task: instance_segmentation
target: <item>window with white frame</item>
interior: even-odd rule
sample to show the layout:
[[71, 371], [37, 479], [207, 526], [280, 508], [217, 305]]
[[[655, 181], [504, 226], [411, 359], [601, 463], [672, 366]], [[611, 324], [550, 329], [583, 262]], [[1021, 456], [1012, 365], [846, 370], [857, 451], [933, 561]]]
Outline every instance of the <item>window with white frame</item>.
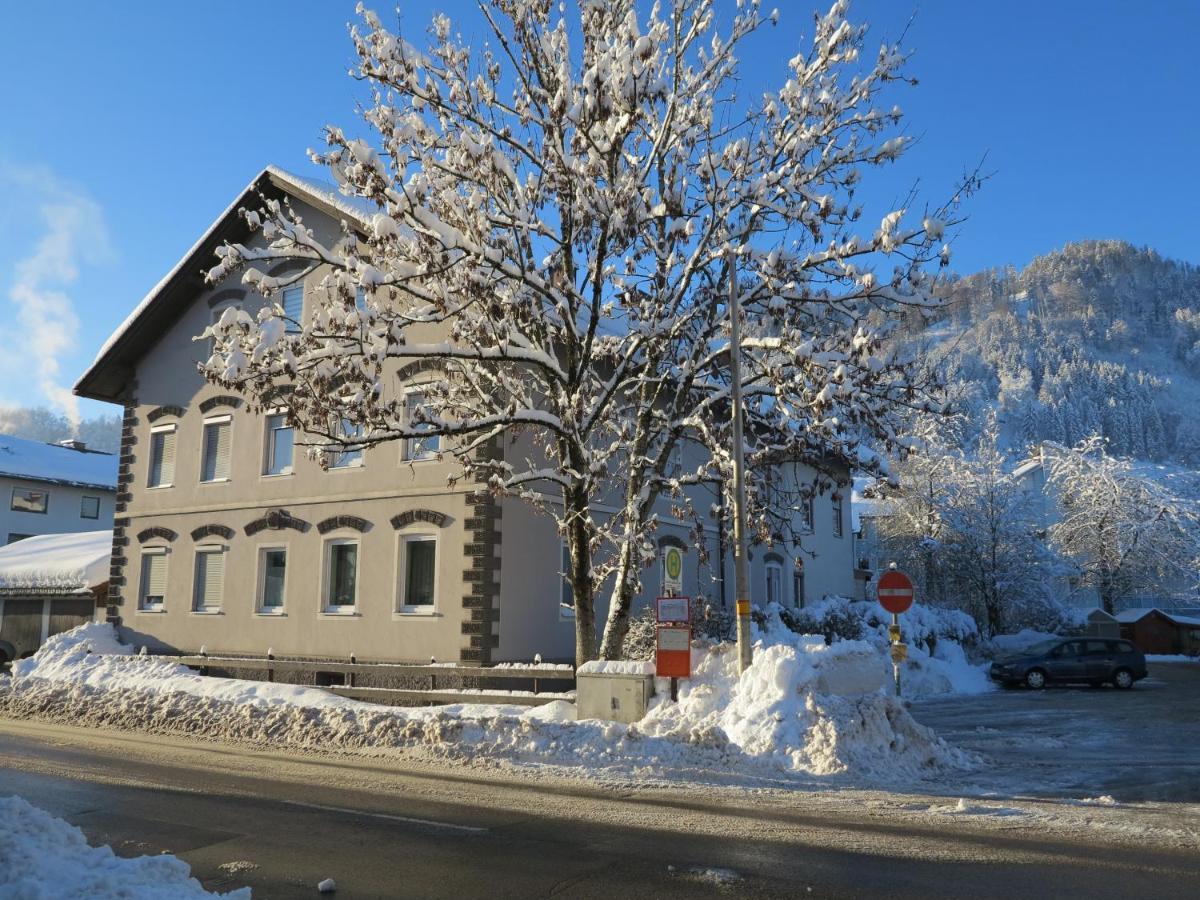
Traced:
[[149, 487], [169, 487], [173, 485], [175, 476], [176, 441], [176, 427], [173, 423], [152, 428], [150, 446], [150, 462], [147, 483]]
[[276, 614], [281, 613], [284, 608], [286, 588], [287, 548], [276, 547], [261, 548], [259, 555], [258, 608], [259, 613]]
[[805, 593], [805, 574], [802, 566], [798, 566], [793, 571], [793, 599], [794, 605], [798, 608], [804, 607], [806, 602]]
[[570, 551], [567, 544], [564, 540], [561, 544], [561, 565], [560, 612], [564, 615], [573, 616], [575, 611], [573, 591], [568, 575], [571, 567]]
[[356, 602], [359, 543], [353, 539], [340, 539], [327, 542], [325, 553], [325, 576], [323, 588], [323, 597], [324, 607], [327, 612], [350, 612], [354, 610]]
[[[440, 449], [440, 437], [435, 435], [408, 438], [405, 442], [405, 459], [411, 461], [431, 459], [436, 457]], [[427, 409], [428, 405], [426, 392], [413, 390], [405, 395], [405, 419], [407, 427], [420, 430], [427, 430], [433, 426], [423, 426], [419, 419], [419, 412]]]
[[162, 611], [164, 607], [167, 569], [167, 552], [165, 548], [151, 548], [142, 550], [138, 608], [144, 611]]
[[92, 496], [82, 496], [80, 516], [85, 519], [98, 519], [100, 508], [100, 498]]
[[402, 611], [434, 611], [436, 596], [436, 578], [437, 538], [432, 535], [413, 534], [401, 536], [400, 581], [400, 606]]
[[220, 612], [222, 604], [225, 575], [225, 547], [218, 545], [196, 547], [193, 598], [193, 612], [212, 613]]
[[48, 509], [48, 492], [35, 489], [13, 488], [10, 509], [16, 511], [44, 514]]
[[[331, 452], [329, 459], [329, 469], [341, 469], [361, 466], [363, 462], [363, 452], [361, 447]], [[351, 442], [362, 436], [362, 425], [356, 425], [347, 419], [343, 419], [340, 425], [340, 433], [344, 441]]]
[[286, 414], [280, 411], [273, 411], [265, 417], [265, 452], [264, 475], [284, 475], [293, 473], [294, 443], [294, 428], [288, 422]]
[[810, 532], [814, 531], [814, 501], [812, 495], [806, 495], [801, 498], [799, 508], [801, 529], [806, 532]]
[[202, 448], [201, 482], [213, 482], [228, 481], [230, 476], [231, 431], [232, 425], [231, 416], [225, 415], [204, 420]]
[[302, 285], [295, 285], [285, 289], [282, 293], [280, 304], [283, 310], [284, 316], [288, 320], [285, 324], [286, 331], [291, 333], [300, 332], [303, 312], [304, 289]]
[[765, 559], [765, 577], [766, 585], [765, 597], [768, 604], [774, 603], [782, 605], [783, 599], [783, 567], [782, 560], [773, 556]]
[[843, 502], [841, 493], [836, 493], [832, 495], [832, 516], [833, 534], [837, 537], [843, 537]]

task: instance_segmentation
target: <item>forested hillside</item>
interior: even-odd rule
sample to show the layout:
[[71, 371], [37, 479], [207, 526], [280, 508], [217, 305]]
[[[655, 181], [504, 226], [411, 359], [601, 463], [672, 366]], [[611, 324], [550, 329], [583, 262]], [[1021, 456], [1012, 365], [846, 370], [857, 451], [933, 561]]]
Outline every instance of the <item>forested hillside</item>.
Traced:
[[1006, 441], [1013, 451], [1043, 439], [1072, 445], [1094, 432], [1106, 436], [1112, 454], [1200, 466], [1200, 267], [1166, 259], [1151, 251], [1118, 241], [1083, 241], [1035, 259], [1023, 270], [990, 270], [953, 281], [946, 316], [928, 326], [913, 325], [911, 335], [948, 380], [951, 404], [976, 426], [985, 420], [987, 407], [996, 408]]

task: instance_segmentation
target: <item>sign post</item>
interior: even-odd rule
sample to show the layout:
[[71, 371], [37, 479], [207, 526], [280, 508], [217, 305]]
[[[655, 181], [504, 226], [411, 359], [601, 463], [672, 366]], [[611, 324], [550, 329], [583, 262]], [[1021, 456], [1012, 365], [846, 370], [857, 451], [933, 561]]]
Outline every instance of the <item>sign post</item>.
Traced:
[[678, 678], [691, 678], [691, 654], [690, 600], [685, 597], [659, 597], [657, 601], [656, 652], [656, 676], [670, 678], [671, 701], [678, 701]]
[[892, 614], [892, 623], [889, 630], [896, 696], [900, 696], [901, 690], [900, 667], [907, 658], [907, 645], [902, 642], [902, 634], [898, 616], [909, 609], [912, 605], [915, 593], [912, 581], [906, 574], [896, 569], [894, 562], [889, 569], [880, 577], [877, 588], [878, 598], [883, 608]]

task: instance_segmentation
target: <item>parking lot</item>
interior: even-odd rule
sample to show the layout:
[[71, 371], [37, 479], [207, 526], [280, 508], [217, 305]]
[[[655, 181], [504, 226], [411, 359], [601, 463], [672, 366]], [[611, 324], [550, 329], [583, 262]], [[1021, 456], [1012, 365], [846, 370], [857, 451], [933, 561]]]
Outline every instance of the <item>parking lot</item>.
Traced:
[[911, 711], [915, 718], [955, 745], [981, 754], [987, 763], [972, 786], [976, 793], [1084, 798], [1111, 797], [1118, 802], [1147, 801], [1200, 802], [1200, 663], [1149, 663], [1150, 676], [1126, 692], [1112, 688], [1054, 687], [1039, 691], [1024, 689], [998, 690], [991, 693], [914, 702]]

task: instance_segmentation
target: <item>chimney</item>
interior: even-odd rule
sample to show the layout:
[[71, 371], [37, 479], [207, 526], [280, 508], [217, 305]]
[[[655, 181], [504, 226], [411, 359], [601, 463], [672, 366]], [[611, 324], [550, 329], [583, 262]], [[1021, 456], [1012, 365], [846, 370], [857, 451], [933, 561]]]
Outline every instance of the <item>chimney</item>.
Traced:
[[86, 451], [87, 447], [85, 442], [77, 439], [66, 439], [58, 442], [58, 446], [78, 451]]

